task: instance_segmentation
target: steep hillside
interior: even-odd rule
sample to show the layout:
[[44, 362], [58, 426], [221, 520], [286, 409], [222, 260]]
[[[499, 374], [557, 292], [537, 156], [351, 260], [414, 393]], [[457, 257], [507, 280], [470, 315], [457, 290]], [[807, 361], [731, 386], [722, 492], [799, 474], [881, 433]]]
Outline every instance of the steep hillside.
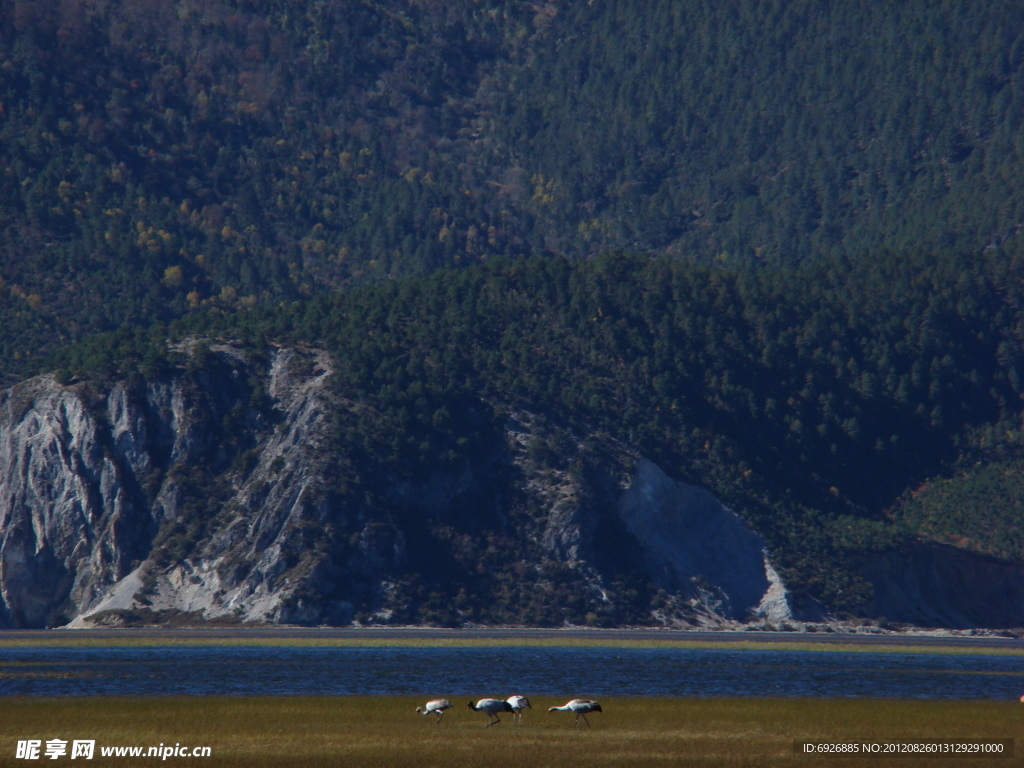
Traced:
[[[177, 348], [181, 365], [151, 381], [62, 386], [49, 377], [32, 378], [0, 396], [0, 627], [127, 625], [158, 622], [277, 622], [307, 624], [464, 624], [737, 626], [739, 621], [772, 628], [827, 617], [823, 606], [779, 576], [783, 555], [704, 488], [681, 483], [607, 434], [578, 435], [553, 428], [540, 414], [518, 411], [495, 413], [482, 401], [462, 401], [459, 415], [471, 429], [455, 452], [419, 463], [392, 463], [367, 425], [385, 426], [375, 398], [357, 402], [340, 397], [331, 382], [338, 360], [320, 350], [271, 346], [256, 358], [234, 346], [192, 342]], [[874, 551], [862, 548], [848, 562], [869, 593], [857, 614], [926, 625], [1014, 627], [1024, 622], [1024, 565], [909, 541]]]
[[[615, 482], [628, 456], [650, 460], [672, 479], [706, 489], [733, 509], [764, 542], [780, 575], [793, 592], [839, 614], [863, 614], [877, 597], [877, 558], [900, 553], [920, 537], [960, 546], [990, 519], [992, 506], [1008, 521], [1018, 516], [1019, 501], [997, 471], [983, 476], [987, 502], [954, 515], [920, 515], [905, 506], [912, 490], [968, 464], [995, 467], [1017, 455], [1022, 429], [1022, 305], [1020, 265], [992, 254], [978, 259], [895, 259], [814, 265], [782, 272], [685, 266], [669, 260], [613, 257], [575, 264], [549, 259], [501, 263], [371, 288], [266, 312], [198, 317], [174, 331], [179, 336], [240, 338], [258, 357], [270, 342], [318, 345], [332, 356], [330, 390], [346, 408], [336, 408], [328, 455], [360, 457], [329, 472], [337, 485], [374, 507], [403, 479], [420, 484], [412, 499], [430, 498], [431, 476], [461, 476], [466, 466], [501, 454], [499, 436], [510, 413], [533, 413], [539, 421], [526, 450], [534, 460], [588, 480], [593, 505], [613, 505]], [[185, 367], [205, 369], [203, 347], [184, 362], [160, 334], [123, 333], [77, 346], [55, 360], [59, 382], [148, 381]], [[686, 559], [687, 546], [640, 557], [653, 572]], [[973, 549], [1012, 564], [1022, 563], [1018, 550]], [[249, 400], [258, 405], [268, 390], [255, 379]], [[892, 619], [918, 613], [894, 598], [905, 610], [883, 614]], [[556, 496], [533, 502], [538, 509], [558, 507]], [[477, 508], [500, 514], [493, 497]], [[476, 478], [502, 473], [480, 468]]]
[[615, 247], [721, 258], [776, 262], [838, 254], [861, 255], [883, 249], [955, 249], [973, 251], [1014, 240], [1024, 218], [1024, 189], [1005, 175], [1024, 161], [1021, 109], [1024, 96], [1024, 9], [1010, 4], [969, 6], [958, 2], [905, 2], [893, 5], [837, 2], [713, 2], [601, 0], [559, 4], [558, 39], [511, 74], [511, 87], [501, 92], [504, 120], [494, 126], [532, 181], [539, 228], [550, 246], [576, 256]]
[[[1024, 556], [1019, 476], [1024, 442], [1024, 250], [1019, 231], [1024, 219], [1024, 12], [1019, 5], [910, 1], [898, 5], [788, 2], [422, 0], [144, 0], [0, 0], [0, 381], [5, 385], [0, 557], [7, 624], [54, 623], [102, 604], [111, 610], [169, 609], [269, 619], [613, 623], [747, 615], [773, 571], [789, 591], [785, 610], [951, 623], [1012, 623], [1016, 614], [971, 608], [987, 579], [1012, 595]], [[718, 531], [744, 530], [743, 588], [694, 579], [731, 570], [708, 560], [695, 574], [684, 524], [723, 504], [737, 516], [717, 519]], [[677, 532], [670, 548], [650, 544], [653, 527]], [[637, 505], [634, 489], [648, 484], [662, 502]]]
[[[0, 454], [0, 625], [13, 627], [171, 620], [184, 613], [194, 619], [346, 624], [350, 623], [533, 624], [698, 623], [761, 618], [777, 622], [793, 617], [787, 597], [758, 536], [706, 492], [673, 483], [650, 462], [640, 462], [609, 438], [585, 448], [564, 444], [562, 454], [586, 454], [585, 466], [561, 467], [562, 456], [541, 449], [551, 432], [536, 415], [519, 412], [498, 421], [482, 402], [463, 404], [474, 448], [419, 468], [392, 464], [347, 438], [356, 420], [381, 422], [372, 405], [340, 399], [328, 384], [335, 361], [316, 350], [271, 347], [260, 360], [229, 346], [191, 347], [185, 367], [146, 383], [62, 387], [49, 377], [36, 378], [0, 395], [0, 428], [6, 436]], [[690, 523], [667, 536], [656, 520], [669, 517]], [[676, 539], [671, 561], [662, 553]], [[704, 543], [689, 537], [705, 528]], [[188, 367], [200, 355], [203, 368]]]
[[0, 229], [0, 316], [4, 320], [3, 356], [7, 370], [22, 371], [40, 346], [129, 323], [146, 324], [210, 305], [230, 309], [310, 295], [322, 289], [396, 274], [415, 274], [491, 252], [523, 252], [486, 201], [464, 192], [474, 97], [481, 81], [530, 26], [528, 4], [515, 2], [317, 2], [74, 2], [0, 1]]
[[37, 371], [38, 353], [98, 331], [215, 308], [231, 311], [306, 297], [323, 291], [508, 256], [563, 254], [576, 258], [619, 248], [695, 259], [784, 263], [827, 255], [934, 249], [973, 253], [997, 246], [1016, 250], [1023, 213], [1021, 95], [1024, 90], [1024, 12], [1017, 5], [914, 1], [894, 5], [737, 0], [703, 5], [672, 0], [571, 2], [362, 0], [296, 4], [279, 0], [143, 1], [2, 0], [0, 7], [0, 301], [2, 375], [8, 380]]

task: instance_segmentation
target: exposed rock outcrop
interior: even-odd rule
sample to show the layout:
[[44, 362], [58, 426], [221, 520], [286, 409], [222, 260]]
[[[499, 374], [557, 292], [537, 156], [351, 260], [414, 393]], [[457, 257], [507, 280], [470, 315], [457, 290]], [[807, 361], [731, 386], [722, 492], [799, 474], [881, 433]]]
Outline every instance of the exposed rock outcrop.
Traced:
[[160, 510], [146, 501], [138, 484], [152, 468], [151, 454], [141, 446], [158, 441], [160, 431], [150, 428], [149, 413], [169, 404], [170, 394], [164, 387], [151, 387], [152, 410], [129, 408], [122, 390], [115, 389], [99, 408], [90, 408], [83, 394], [60, 386], [50, 377], [41, 377], [0, 394], [0, 540], [0, 617], [7, 626], [35, 626], [58, 623], [101, 598], [110, 586], [129, 572], [134, 562], [146, 556]]
[[781, 580], [770, 563], [764, 542], [736, 515], [705, 489], [673, 481], [651, 461], [640, 460], [632, 484], [622, 494], [620, 508], [626, 527], [643, 547], [650, 570], [658, 584], [674, 590], [690, 589], [696, 593], [692, 600], [714, 614], [733, 620], [765, 618], [777, 623], [793, 618]]
[[[461, 427], [475, 448], [410, 466], [357, 447], [374, 436], [374, 406], [347, 400], [330, 384], [334, 362], [322, 351], [271, 347], [257, 360], [223, 343], [193, 355], [190, 362], [155, 380], [62, 386], [52, 377], [35, 378], [0, 394], [0, 627], [28, 627], [125, 622], [134, 617], [186, 614], [197, 619], [297, 623], [403, 622], [482, 623], [667, 623], [679, 626], [751, 621], [778, 624], [809, 618], [796, 611], [763, 540], [707, 490], [674, 481], [654, 464], [603, 437], [560, 433], [522, 411], [500, 423], [491, 404], [459, 401]], [[874, 587], [874, 601], [865, 613], [897, 621], [952, 627], [1024, 625], [1024, 568], [936, 545], [914, 544], [908, 551], [863, 558], [860, 572]], [[341, 439], [361, 419], [370, 425], [355, 442]]]
[[[85, 385], [62, 387], [51, 377], [35, 378], [0, 395], [0, 591], [5, 626], [55, 625], [82, 614], [143, 604], [211, 615], [236, 612], [244, 618], [282, 619], [281, 605], [290, 590], [266, 587], [268, 577], [280, 570], [282, 538], [290, 521], [310, 507], [319, 478], [315, 470], [323, 408], [318, 393], [329, 367], [306, 379], [288, 372], [295, 351], [273, 350], [267, 381], [282, 427], [276, 429], [258, 409], [250, 406], [252, 366], [236, 349], [216, 346], [206, 369], [132, 387], [121, 381], [101, 395]], [[228, 476], [238, 484], [217, 506], [243, 510], [202, 540], [186, 541], [191, 557], [164, 572], [152, 561], [158, 532], [194, 514], [196, 477]], [[247, 446], [259, 443], [260, 451], [247, 454], [256, 465], [246, 473], [232, 469]], [[222, 578], [216, 566], [229, 560], [245, 567]], [[195, 539], [195, 531], [180, 534]]]
[[[338, 623], [438, 616], [445, 621], [486, 621], [508, 616], [549, 623], [579, 619], [585, 611], [597, 621], [651, 620], [650, 608], [624, 605], [605, 572], [632, 568], [641, 580], [676, 595], [674, 621], [788, 616], [785, 590], [776, 582], [771, 611], [761, 605], [772, 588], [761, 541], [706, 492], [673, 483], [650, 462], [641, 461], [632, 480], [604, 477], [610, 469], [571, 470], [545, 444], [547, 432], [522, 413], [471, 455], [414, 472], [369, 464], [351, 473], [362, 485], [339, 491], [334, 475], [347, 460], [330, 441], [340, 422], [366, 408], [340, 398], [328, 385], [333, 362], [320, 351], [272, 348], [257, 362], [230, 345], [213, 345], [186, 367], [152, 382], [116, 383], [102, 391], [85, 384], [61, 387], [51, 376], [34, 379], [5, 392], [0, 400], [0, 594], [3, 626], [35, 626], [120, 621], [138, 612], [265, 622]], [[640, 558], [630, 559], [617, 537], [631, 535]], [[453, 576], [431, 574], [438, 562], [446, 562]], [[579, 438], [562, 436], [572, 453], [581, 450]], [[619, 451], [618, 472], [632, 459]]]

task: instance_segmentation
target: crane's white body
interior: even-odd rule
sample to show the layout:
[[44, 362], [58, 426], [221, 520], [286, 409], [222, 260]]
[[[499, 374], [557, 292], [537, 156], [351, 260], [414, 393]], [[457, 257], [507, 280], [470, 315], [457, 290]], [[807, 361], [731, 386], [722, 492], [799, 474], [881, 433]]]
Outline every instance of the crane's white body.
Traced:
[[480, 699], [474, 706], [473, 702], [468, 702], [467, 707], [472, 710], [484, 712], [489, 716], [489, 721], [485, 727], [501, 722], [498, 716], [498, 712], [515, 712], [509, 702], [502, 700], [490, 698]]
[[513, 719], [514, 725], [517, 721], [517, 717], [520, 724], [522, 720], [522, 710], [525, 709], [532, 708], [527, 697], [522, 695], [513, 695], [507, 699], [508, 704], [512, 707]]
[[581, 716], [589, 729], [590, 725], [585, 714], [592, 712], [602, 712], [600, 704], [596, 701], [584, 699], [574, 699], [562, 706], [549, 708], [548, 712], [561, 711], [569, 711], [575, 713], [576, 717], [574, 727], [578, 726], [579, 719]]
[[435, 699], [427, 702], [425, 707], [417, 707], [416, 711], [421, 714], [426, 715], [435, 713], [437, 717], [436, 723], [439, 724], [446, 710], [452, 707], [451, 701], [445, 699]]

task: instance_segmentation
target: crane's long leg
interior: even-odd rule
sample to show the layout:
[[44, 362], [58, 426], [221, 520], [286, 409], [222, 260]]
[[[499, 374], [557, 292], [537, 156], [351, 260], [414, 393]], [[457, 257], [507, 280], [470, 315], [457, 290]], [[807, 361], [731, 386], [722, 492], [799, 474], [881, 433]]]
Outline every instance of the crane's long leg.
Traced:
[[444, 714], [444, 710], [439, 710], [437, 713], [437, 717], [436, 724], [439, 725]]

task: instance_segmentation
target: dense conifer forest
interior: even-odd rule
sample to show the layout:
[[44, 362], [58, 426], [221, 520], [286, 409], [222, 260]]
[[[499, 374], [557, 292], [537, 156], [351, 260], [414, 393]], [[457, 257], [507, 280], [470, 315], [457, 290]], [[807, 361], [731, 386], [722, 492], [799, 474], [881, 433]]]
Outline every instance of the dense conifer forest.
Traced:
[[908, 2], [893, 7], [836, 2], [569, 2], [354, 0], [300, 4], [270, 0], [242, 2], [5, 0], [0, 5], [0, 266], [4, 369], [8, 378], [29, 372], [36, 351], [127, 323], [145, 324], [212, 307], [235, 311], [381, 279], [396, 279], [497, 256], [560, 254], [579, 259], [616, 249], [695, 260], [784, 264], [828, 255], [869, 256], [880, 249], [973, 252], [999, 246], [1016, 249], [1022, 211], [1024, 12], [1015, 5]]
[[[191, 336], [238, 338], [255, 350], [283, 341], [327, 348], [339, 361], [333, 384], [344, 397], [373, 404], [373, 419], [337, 427], [339, 450], [371, 453], [412, 474], [433, 461], [455, 461], [514, 404], [542, 414], [557, 430], [594, 437], [588, 449], [554, 439], [542, 449], [584, 474], [604, 435], [727, 500], [779, 552], [787, 579], [837, 610], [855, 609], [864, 589], [847, 566], [850, 558], [919, 536], [1024, 563], [1021, 480], [1024, 396], [1024, 127], [1024, 8], [1015, 4], [608, 0], [573, 2], [358, 0], [293, 3], [280, 0], [0, 0], [0, 376], [7, 383], [54, 368], [62, 380], [108, 382], [117, 376], [154, 377], [182, 364], [166, 341]], [[354, 468], [341, 484], [375, 482]]]

